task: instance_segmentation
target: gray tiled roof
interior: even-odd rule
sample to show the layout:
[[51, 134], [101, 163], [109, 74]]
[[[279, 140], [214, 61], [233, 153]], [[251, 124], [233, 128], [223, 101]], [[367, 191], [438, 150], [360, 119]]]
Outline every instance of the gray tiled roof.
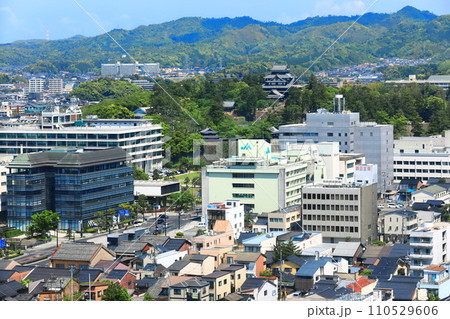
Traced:
[[181, 260], [182, 261], [176, 261], [170, 266], [168, 268], [169, 271], [179, 271], [186, 267], [190, 262], [189, 261], [185, 261]]
[[215, 271], [211, 273], [202, 277], [203, 278], [210, 278], [214, 279], [219, 278], [225, 276], [229, 274], [229, 272], [223, 271]]
[[148, 243], [147, 242], [137, 241], [122, 241], [114, 250], [117, 255], [120, 255], [128, 253], [129, 254], [133, 254], [138, 251], [142, 251]]
[[115, 256], [114, 252], [105, 247], [101, 244], [85, 243], [63, 243], [55, 252], [51, 259], [52, 260], [80, 261], [86, 261], [86, 262], [90, 261], [93, 256], [102, 248], [109, 252], [113, 256]]
[[255, 252], [241, 252], [243, 253], [238, 253], [236, 257], [236, 262], [239, 263], [243, 263], [254, 262], [260, 257], [261, 253]]
[[210, 284], [202, 280], [197, 277], [193, 277], [193, 278], [186, 280], [170, 286], [172, 288], [177, 288], [196, 287], [201, 288], [209, 285]]

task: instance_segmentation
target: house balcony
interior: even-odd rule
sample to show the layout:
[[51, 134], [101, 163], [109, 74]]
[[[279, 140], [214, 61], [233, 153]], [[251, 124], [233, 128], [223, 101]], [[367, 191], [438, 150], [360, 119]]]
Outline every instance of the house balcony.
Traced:
[[422, 265], [411, 265], [410, 268], [411, 271], [423, 270], [430, 265], [428, 264], [429, 265], [424, 264]]
[[413, 259], [432, 259], [433, 257], [433, 255], [431, 254], [410, 254], [410, 258]]
[[434, 245], [433, 244], [432, 242], [410, 242], [410, 246], [412, 247], [416, 247], [419, 248], [421, 247], [430, 248]]

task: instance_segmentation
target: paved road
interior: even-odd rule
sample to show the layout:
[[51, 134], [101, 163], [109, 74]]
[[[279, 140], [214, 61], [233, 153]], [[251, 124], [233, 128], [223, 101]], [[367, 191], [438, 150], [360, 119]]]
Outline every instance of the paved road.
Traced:
[[[15, 261], [23, 265], [28, 264], [38, 264], [42, 266], [48, 265], [48, 259], [55, 250], [56, 248], [56, 240], [48, 243], [36, 246], [27, 250], [23, 251], [24, 255], [13, 259]], [[168, 217], [167, 222], [168, 226], [166, 231], [167, 235], [172, 236], [176, 234], [179, 230], [178, 225], [178, 214], [172, 213], [167, 213]], [[84, 238], [77, 239], [76, 241], [85, 240], [89, 242], [100, 243], [106, 246], [108, 233], [101, 234], [85, 234]], [[197, 216], [183, 215], [180, 219], [181, 232], [186, 229], [194, 227], [199, 219]], [[150, 227], [150, 234], [152, 234], [155, 226], [162, 226], [156, 223], [154, 216], [146, 217], [147, 221], [141, 225], [131, 226], [126, 229], [132, 229], [138, 227]], [[67, 241], [69, 240], [66, 238], [59, 238], [59, 243]], [[124, 229], [112, 231], [111, 233], [116, 232], [123, 232]]]

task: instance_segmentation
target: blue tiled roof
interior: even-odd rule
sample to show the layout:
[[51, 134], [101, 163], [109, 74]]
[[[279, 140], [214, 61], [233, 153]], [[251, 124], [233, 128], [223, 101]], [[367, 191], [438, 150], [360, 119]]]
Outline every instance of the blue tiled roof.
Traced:
[[237, 241], [239, 242], [237, 243], [241, 243], [245, 240], [253, 237], [255, 237], [259, 235], [256, 233], [241, 233]]
[[324, 266], [329, 260], [323, 258], [318, 260], [309, 261], [303, 264], [299, 270], [297, 271], [296, 276], [309, 277], [311, 277], [316, 273], [319, 268]]
[[182, 247], [185, 242], [189, 243], [186, 239], [182, 238], [171, 238], [165, 243], [164, 243], [163, 247], [168, 250], [177, 250], [177, 251]]
[[121, 279], [125, 276], [128, 271], [126, 270], [113, 270], [105, 277], [108, 279]]
[[398, 257], [382, 257], [379, 262], [376, 266], [372, 266], [368, 269], [372, 268], [372, 274], [369, 276], [370, 278], [387, 279], [392, 275], [394, 274], [398, 266]]
[[408, 244], [396, 244], [398, 243], [394, 244], [388, 256], [389, 257], [404, 258], [404, 257], [409, 255], [410, 251], [410, 245]]
[[382, 279], [378, 281], [376, 288], [389, 288], [393, 289], [394, 300], [399, 300], [406, 301], [413, 300], [415, 296], [414, 295], [416, 290], [417, 284], [423, 277], [401, 276], [393, 276], [391, 280]]

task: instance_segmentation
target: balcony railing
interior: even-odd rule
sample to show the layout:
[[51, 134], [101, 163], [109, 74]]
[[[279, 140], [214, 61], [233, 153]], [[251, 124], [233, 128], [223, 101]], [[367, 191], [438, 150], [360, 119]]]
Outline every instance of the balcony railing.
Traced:
[[410, 258], [413, 259], [432, 259], [433, 257], [434, 256], [430, 253], [431, 254], [410, 254]]

